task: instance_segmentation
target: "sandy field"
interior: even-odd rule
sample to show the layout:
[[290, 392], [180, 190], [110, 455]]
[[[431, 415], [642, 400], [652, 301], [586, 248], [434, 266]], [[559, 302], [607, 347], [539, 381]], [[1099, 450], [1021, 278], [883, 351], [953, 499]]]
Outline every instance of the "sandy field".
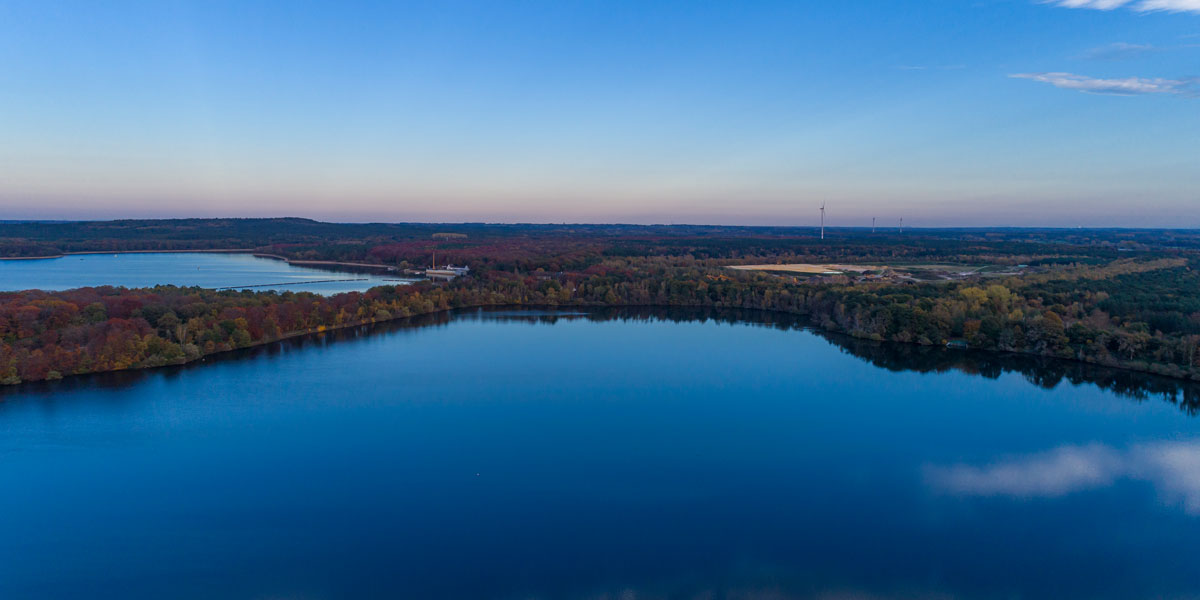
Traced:
[[848, 272], [864, 272], [875, 269], [880, 267], [872, 267], [848, 265], [823, 264], [758, 264], [756, 265], [737, 265], [728, 267], [737, 270], [773, 271], [812, 274], [836, 274]]

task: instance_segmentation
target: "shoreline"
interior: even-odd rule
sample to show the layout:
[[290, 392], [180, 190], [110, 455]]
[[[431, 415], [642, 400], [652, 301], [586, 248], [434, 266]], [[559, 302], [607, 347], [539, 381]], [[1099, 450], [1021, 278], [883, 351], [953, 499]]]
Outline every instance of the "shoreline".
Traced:
[[255, 249], [186, 249], [184, 250], [135, 250], [113, 251], [79, 251], [67, 252], [56, 255], [37, 256], [27, 257], [0, 257], [0, 261], [29, 260], [46, 260], [62, 258], [69, 256], [84, 255], [117, 254], [142, 254], [165, 253], [247, 253], [252, 254]]
[[280, 260], [292, 265], [303, 266], [340, 266], [386, 270], [390, 272], [397, 271], [398, 267], [380, 264], [348, 262], [293, 259], [278, 255], [259, 252], [251, 247], [240, 249], [185, 249], [163, 250], [83, 251], [67, 252], [55, 255], [20, 257], [0, 257], [0, 261], [43, 260], [49, 260], [63, 258], [70, 256], [114, 254], [200, 253], [229, 254], [248, 254], [256, 257]]
[[193, 359], [160, 365], [69, 374], [64, 374], [60, 378], [24, 381], [13, 384], [0, 384], [0, 391], [16, 389], [25, 384], [44, 384], [65, 379], [99, 374], [150, 370], [191, 365], [211, 357], [251, 349], [306, 335], [316, 335], [350, 328], [390, 323], [407, 319], [475, 309], [567, 309], [572, 307], [588, 309], [606, 308], [705, 309], [722, 309], [758, 311], [811, 320], [803, 327], [810, 330], [878, 344], [893, 344], [944, 349], [951, 352], [975, 351], [1000, 356], [1007, 355], [1034, 359], [1041, 358], [1085, 365], [1161, 378], [1182, 384], [1189, 383], [1200, 383], [1198, 379], [1170, 375], [1132, 366], [1107, 364], [1083, 359], [1025, 352], [985, 348], [956, 348], [890, 340], [875, 340], [855, 336], [847, 332], [822, 327], [812, 322], [810, 315], [778, 310], [750, 308], [720, 307], [698, 304], [603, 304], [591, 303], [548, 305], [536, 305], [500, 303], [496, 304], [478, 304], [432, 310], [383, 320], [369, 319], [328, 326], [323, 325], [313, 329], [291, 332], [242, 347], [219, 350], [199, 356]]
[[397, 271], [398, 267], [387, 265], [367, 263], [360, 263], [332, 261], [290, 259], [283, 256], [272, 254], [256, 252], [251, 252], [252, 256], [280, 260], [292, 265], [305, 266], [344, 266], [360, 268], [366, 268], [381, 269], [389, 271]]

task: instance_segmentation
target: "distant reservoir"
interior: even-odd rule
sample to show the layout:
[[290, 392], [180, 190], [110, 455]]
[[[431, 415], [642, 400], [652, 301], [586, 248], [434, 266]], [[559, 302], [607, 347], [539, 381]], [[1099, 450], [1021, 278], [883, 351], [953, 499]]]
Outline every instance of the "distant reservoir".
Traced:
[[68, 255], [49, 259], [0, 261], [0, 292], [30, 289], [59, 290], [106, 285], [130, 287], [147, 287], [164, 284], [222, 289], [253, 289], [257, 291], [306, 291], [326, 295], [352, 291], [363, 291], [375, 286], [405, 284], [396, 274], [382, 269], [354, 269], [354, 272], [299, 266], [280, 260], [239, 253], [141, 253]]

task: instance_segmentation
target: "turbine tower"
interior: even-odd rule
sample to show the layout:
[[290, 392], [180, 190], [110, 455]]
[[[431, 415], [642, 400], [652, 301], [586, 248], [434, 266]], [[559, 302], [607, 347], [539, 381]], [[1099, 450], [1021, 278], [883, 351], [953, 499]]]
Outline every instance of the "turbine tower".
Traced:
[[825, 236], [824, 218], [825, 214], [825, 203], [823, 203], [820, 208], [821, 218], [821, 239], [824, 240]]
[[872, 220], [872, 233], [875, 233], [876, 229], [876, 217], [873, 217]]
[[903, 233], [903, 218], [901, 217], [899, 221], [899, 233]]

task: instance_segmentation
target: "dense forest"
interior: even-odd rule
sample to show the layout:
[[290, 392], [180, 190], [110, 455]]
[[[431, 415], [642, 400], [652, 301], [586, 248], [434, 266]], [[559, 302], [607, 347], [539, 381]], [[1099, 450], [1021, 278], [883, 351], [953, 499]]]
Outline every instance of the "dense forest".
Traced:
[[231, 249], [250, 250], [307, 260], [347, 260], [394, 264], [428, 264], [433, 252], [466, 261], [482, 261], [508, 268], [516, 266], [579, 266], [578, 260], [595, 262], [605, 257], [691, 256], [698, 259], [788, 256], [866, 259], [984, 257], [1016, 257], [1026, 254], [1113, 258], [1116, 252], [1166, 251], [1183, 252], [1200, 250], [1200, 231], [1089, 229], [909, 229], [902, 233], [894, 228], [828, 228], [828, 240], [819, 239], [816, 228], [677, 225], [586, 225], [375, 223], [361, 224], [327, 223], [297, 218], [267, 219], [189, 219], [76, 222], [0, 222], [0, 257], [54, 256], [74, 252], [163, 251]]
[[[817, 327], [862, 339], [939, 346], [948, 344], [1060, 358], [1200, 380], [1200, 255], [1195, 232], [1008, 230], [940, 230], [879, 234], [847, 229], [820, 240], [804, 229], [640, 226], [344, 225], [285, 219], [0, 225], [0, 248], [14, 256], [42, 249], [73, 251], [249, 247], [303, 259], [364, 261], [397, 266], [428, 264], [433, 254], [471, 266], [474, 275], [441, 285], [428, 282], [325, 297], [307, 293], [224, 291], [163, 286], [148, 289], [86, 288], [61, 292], [29, 291], [0, 293], [0, 383], [19, 383], [82, 373], [179, 364], [210, 354], [311, 332], [472, 306], [687, 306], [757, 309], [800, 315]], [[919, 276], [814, 276], [728, 269], [731, 264], [833, 262], [865, 265], [888, 274], [895, 265], [930, 262], [975, 266], [951, 279], [924, 280]]]

